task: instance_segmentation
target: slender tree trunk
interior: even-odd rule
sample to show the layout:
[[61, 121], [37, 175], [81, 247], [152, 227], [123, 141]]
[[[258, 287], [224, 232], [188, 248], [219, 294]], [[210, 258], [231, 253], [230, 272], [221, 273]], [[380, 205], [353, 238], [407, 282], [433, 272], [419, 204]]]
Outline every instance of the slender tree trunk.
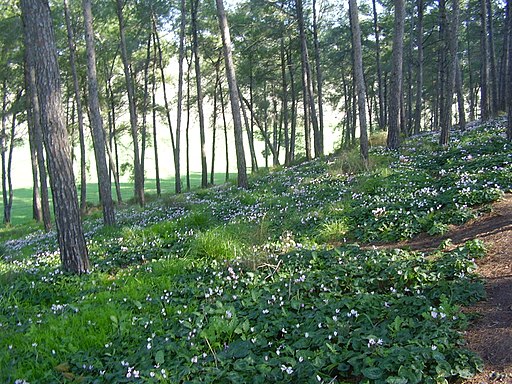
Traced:
[[466, 118], [464, 101], [463, 88], [462, 71], [460, 61], [456, 56], [456, 66], [455, 71], [456, 69], [455, 87], [457, 95], [457, 101], [459, 121], [458, 124], [460, 130], [465, 130], [466, 122]]
[[185, 43], [186, 21], [186, 0], [180, 0], [180, 37], [179, 48], [178, 71], [178, 89], [177, 112], [176, 137], [175, 162], [175, 180], [176, 178], [175, 189], [176, 193], [181, 193], [182, 189], [181, 182], [181, 142], [182, 120], [182, 111], [183, 89], [184, 66], [185, 52]]
[[323, 75], [321, 67], [320, 46], [318, 36], [317, 9], [316, 11], [316, 0], [313, 0], [312, 6], [313, 14], [313, 36], [315, 55], [315, 64], [317, 83], [318, 114], [319, 130], [319, 138], [322, 148], [323, 153], [324, 133], [324, 127], [323, 104]]
[[225, 181], [228, 182], [229, 180], [229, 147], [228, 132], [228, 128], [225, 110], [225, 105], [223, 93], [222, 85], [223, 84], [219, 83], [219, 94], [220, 98], [221, 110], [223, 121], [224, 132], [225, 152], [226, 165], [225, 172]]
[[507, 137], [509, 141], [512, 141], [512, 15], [511, 8], [512, 6], [510, 2], [507, 2], [507, 13], [508, 45], [508, 57], [507, 80], [507, 115], [508, 119], [507, 128]]
[[156, 48], [154, 45], [153, 50], [152, 77], [152, 88], [151, 92], [152, 96], [152, 117], [153, 139], [153, 143], [155, 163], [155, 168], [156, 186], [157, 196], [160, 197], [161, 195], [161, 182], [160, 178], [159, 157], [158, 151], [157, 128], [157, 114], [156, 91], [156, 71], [157, 63]]
[[491, 103], [490, 101], [491, 115], [496, 116], [498, 112], [498, 90], [497, 73], [496, 62], [494, 38], [494, 28], [493, 19], [492, 4], [491, 0], [487, 0], [487, 16], [488, 20], [487, 24], [488, 30], [488, 37], [489, 59], [489, 63], [490, 65], [489, 70], [490, 80], [489, 84], [491, 89], [490, 95]]
[[474, 84], [473, 77], [472, 62], [471, 45], [469, 35], [469, 21], [466, 20], [466, 32], [467, 48], [468, 64], [469, 98], [469, 117], [470, 121], [475, 121], [475, 105]]
[[509, 45], [509, 38], [508, 27], [507, 23], [510, 16], [509, 15], [509, 3], [508, 1], [505, 7], [506, 14], [503, 35], [503, 46], [502, 53], [500, 61], [499, 76], [499, 90], [498, 94], [499, 104], [499, 110], [507, 111], [507, 65], [509, 53], [510, 46]]
[[75, 99], [78, 122], [78, 128], [80, 151], [80, 210], [83, 216], [86, 210], [87, 188], [86, 163], [86, 151], [85, 147], [83, 110], [79, 87], [79, 82], [76, 67], [76, 50], [68, 3], [68, 1], [64, 0], [64, 7], [66, 24], [68, 41], [68, 45], [70, 52], [70, 63], [73, 80], [73, 87]]
[[[304, 107], [305, 117], [304, 115], [305, 124], [307, 118], [306, 130], [306, 135], [309, 136], [309, 123], [310, 121], [313, 129], [313, 141], [315, 157], [323, 156], [323, 144], [321, 138], [313, 91], [312, 76], [310, 65], [304, 21], [302, 0], [296, 0], [296, 8], [299, 33], [299, 37], [301, 45], [301, 57], [303, 85]], [[309, 148], [306, 149], [306, 156], [309, 160], [311, 157], [311, 153], [307, 151], [311, 150], [309, 142]]]
[[[39, 183], [39, 175], [37, 159], [37, 151], [33, 133], [33, 120], [34, 118], [29, 95], [27, 95], [27, 119], [29, 143], [31, 162], [33, 186], [32, 188], [33, 194], [32, 200], [33, 214], [33, 219], [38, 223], [42, 221], [42, 214], [41, 197]], [[25, 65], [25, 88], [29, 94], [30, 92], [28, 82], [28, 74], [27, 65]]]
[[[7, 180], [8, 196], [7, 203], [4, 207], [4, 213], [5, 223], [11, 223], [11, 215], [13, 200], [12, 170], [13, 151], [15, 144], [16, 124], [18, 111], [14, 110], [12, 114], [12, 120], [10, 134], [9, 152], [7, 162]], [[22, 94], [21, 90], [18, 94], [14, 103], [14, 108], [18, 108], [15, 106], [18, 104]]]
[[291, 110], [291, 120], [290, 141], [290, 145], [289, 156], [287, 164], [291, 165], [295, 158], [296, 133], [297, 117], [297, 113], [296, 90], [295, 86], [294, 65], [292, 59], [292, 55], [289, 50], [287, 53], [287, 63], [290, 79]]
[[[249, 148], [251, 160], [251, 173], [258, 171], [258, 167], [256, 154], [254, 144], [254, 130], [255, 126], [253, 110], [254, 100], [254, 85], [253, 66], [252, 53], [250, 53], [249, 66], [249, 98], [251, 114], [250, 124], [248, 124], [248, 119], [244, 103], [241, 103], [242, 112], [246, 123], [246, 131], [248, 139]], [[242, 96], [241, 90], [239, 90], [241, 98]]]
[[385, 125], [385, 113], [384, 100], [383, 89], [384, 89], [382, 77], [381, 59], [380, 38], [380, 28], [378, 24], [378, 16], [376, 6], [376, 0], [372, 0], [373, 10], [373, 22], [376, 47], [375, 45], [376, 63], [377, 67], [378, 91], [378, 123], [380, 129], [384, 129]]
[[399, 145], [400, 121], [400, 110], [402, 90], [402, 69], [404, 30], [405, 8], [405, 4], [404, 0], [395, 0], [395, 14], [394, 29], [393, 46], [392, 59], [391, 82], [389, 109], [389, 115], [388, 119], [389, 123], [387, 142], [387, 147], [390, 149], [396, 149]]
[[489, 53], [488, 45], [487, 30], [488, 32], [487, 21], [487, 0], [480, 0], [480, 10], [481, 32], [481, 55], [482, 59], [481, 70], [481, 82], [480, 86], [481, 90], [481, 97], [480, 101], [481, 107], [481, 118], [484, 122], [490, 118], [490, 111], [488, 87], [489, 87], [489, 62], [488, 51]]
[[206, 143], [205, 130], [203, 106], [203, 99], [202, 82], [199, 49], [199, 45], [197, 16], [199, 3], [199, 0], [192, 0], [192, 10], [191, 14], [192, 18], [192, 34], [193, 39], [192, 49], [193, 49], [196, 78], [197, 105], [198, 109], [200, 132], [201, 160], [202, 177], [201, 178], [201, 187], [206, 189], [208, 182], [208, 175], [206, 153]]
[[368, 165], [368, 138], [367, 131], [366, 108], [366, 93], [364, 79], [361, 42], [361, 33], [358, 15], [358, 9], [356, 0], [349, 0], [349, 9], [352, 32], [352, 41], [355, 77], [355, 81], [358, 103], [360, 135], [360, 151], [362, 159], [366, 166]]
[[25, 52], [26, 79], [28, 95], [32, 118], [32, 135], [34, 142], [38, 167], [40, 183], [41, 202], [43, 226], [46, 233], [51, 230], [51, 213], [49, 199], [48, 181], [45, 156], [44, 153], [44, 143], [41, 122], [41, 114], [39, 104], [39, 100], [36, 82], [36, 76], [33, 58], [28, 58], [28, 48]]
[[145, 205], [143, 178], [141, 167], [140, 154], [138, 139], [138, 124], [136, 111], [135, 98], [132, 78], [130, 72], [130, 65], [127, 50], [123, 12], [123, 0], [116, 0], [117, 8], [117, 13], [119, 24], [119, 28], [121, 53], [128, 98], [131, 131], [133, 143], [134, 167], [134, 194], [136, 202], [142, 207]]
[[414, 117], [414, 134], [419, 134], [421, 127], [422, 106], [423, 102], [423, 35], [424, 31], [423, 24], [424, 4], [423, 0], [417, 0], [418, 21], [417, 30], [417, 71], [417, 75], [415, 108]]
[[[150, 33], [149, 34], [146, 47], [146, 59], [144, 63], [144, 86], [142, 108], [142, 118], [141, 141], [141, 173], [145, 176], [145, 163], [147, 140], [147, 117], [150, 108], [149, 103], [149, 67], [151, 59], [151, 43], [153, 35], [154, 34]], [[144, 177], [143, 179], [143, 185], [145, 182]]]
[[187, 64], [187, 100], [186, 102], [187, 110], [186, 139], [186, 177], [187, 191], [190, 191], [191, 187], [190, 176], [190, 144], [189, 140], [190, 128], [190, 109], [191, 107], [190, 76], [192, 61], [193, 52], [191, 50], [191, 56], [189, 61], [186, 56]]
[[3, 223], [6, 225], [10, 225], [10, 211], [8, 206], [8, 202], [7, 173], [7, 167], [6, 152], [7, 150], [5, 142], [7, 138], [7, 102], [8, 98], [7, 83], [7, 77], [4, 77], [2, 88], [2, 107], [1, 114], [2, 116], [0, 138], [0, 147], [2, 174], [2, 186], [3, 214]]
[[289, 166], [290, 148], [289, 121], [288, 100], [288, 88], [286, 72], [286, 58], [285, 53], [284, 36], [280, 40], [280, 48], [281, 70], [282, 94], [282, 111], [284, 130], [285, 161], [285, 166]]
[[85, 239], [80, 218], [77, 192], [75, 184], [70, 153], [69, 141], [62, 113], [60, 75], [57, 57], [57, 51], [49, 6], [47, 0], [20, 0], [25, 36], [25, 45], [28, 52], [29, 66], [35, 69], [37, 92], [39, 96], [41, 123], [49, 167], [53, 198], [58, 241], [62, 266], [64, 271], [81, 274], [89, 271], [89, 263]]
[[[96, 68], [96, 61], [94, 41], [94, 34], [92, 22], [91, 0], [83, 0], [82, 4], [83, 8], [86, 44], [87, 56], [87, 65], [89, 97], [88, 98], [91, 121], [91, 131], [95, 155], [100, 200], [103, 212], [103, 221], [105, 225], [114, 225], [115, 221], [114, 204], [113, 205], [110, 179], [106, 159], [106, 154], [105, 149], [107, 144], [100, 109]], [[80, 100], [79, 90], [75, 87], [76, 99]], [[72, 47], [73, 39], [71, 35], [70, 39]], [[75, 75], [76, 79], [76, 84], [78, 87], [78, 79]]]
[[158, 52], [158, 64], [160, 71], [161, 80], [164, 99], [164, 105], [171, 138], [171, 143], [172, 149], [175, 168], [175, 193], [181, 193], [181, 179], [179, 167], [180, 163], [178, 156], [177, 149], [177, 145], [174, 134], [172, 126], [171, 116], [167, 92], [167, 89], [164, 71], [162, 50], [156, 24], [156, 18], [153, 14], [153, 33], [154, 39]]
[[[115, 107], [114, 96], [111, 83], [111, 71], [107, 81], [107, 97], [110, 103], [109, 118], [109, 142], [106, 148], [109, 157], [110, 171], [114, 178], [117, 200], [120, 205], [123, 201], [122, 198], [119, 177], [119, 161], [117, 139], [116, 125], [115, 120], [116, 120]], [[115, 151], [112, 154], [112, 148]]]
[[214, 174], [215, 176], [215, 166], [216, 144], [217, 125], [218, 109], [218, 95], [217, 90], [220, 83], [220, 66], [221, 58], [219, 58], [215, 64], [215, 72], [216, 76], [214, 88], [213, 93], [213, 98], [214, 98], [213, 102], [212, 125], [212, 155], [211, 160], [210, 183], [212, 185], [214, 185], [215, 179]]
[[243, 133], [240, 109], [240, 99], [236, 80], [235, 69], [232, 56], [232, 46], [230, 33], [224, 8], [223, 0], [216, 0], [218, 18], [223, 44], [224, 57], [226, 69], [226, 73], [230, 94], [231, 106], [233, 118], [236, 156], [237, 160], [238, 178], [238, 188], [248, 188], [248, 182], [246, 168], [245, 152], [243, 142]]

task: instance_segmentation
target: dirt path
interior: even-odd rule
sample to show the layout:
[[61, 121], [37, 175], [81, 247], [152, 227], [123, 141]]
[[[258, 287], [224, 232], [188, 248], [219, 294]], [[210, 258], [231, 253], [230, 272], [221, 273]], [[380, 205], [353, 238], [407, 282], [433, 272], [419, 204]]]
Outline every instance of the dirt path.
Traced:
[[468, 310], [479, 315], [466, 334], [467, 346], [481, 356], [485, 364], [485, 371], [474, 378], [463, 383], [467, 384], [502, 383], [512, 384], [512, 194], [506, 194], [503, 199], [494, 204], [490, 213], [469, 222], [462, 226], [452, 228], [446, 235], [435, 237], [421, 236], [414, 240], [400, 245], [423, 251], [432, 250], [438, 247], [443, 240], [450, 238], [453, 244], [457, 245], [469, 240], [478, 238], [484, 241], [488, 248], [487, 256], [478, 261], [479, 268], [478, 273], [484, 278], [488, 298]]

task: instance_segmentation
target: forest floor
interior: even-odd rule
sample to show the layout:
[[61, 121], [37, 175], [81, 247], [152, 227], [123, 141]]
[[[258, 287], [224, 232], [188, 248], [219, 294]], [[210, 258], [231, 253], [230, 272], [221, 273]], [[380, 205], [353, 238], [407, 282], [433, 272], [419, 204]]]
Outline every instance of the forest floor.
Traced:
[[478, 267], [477, 273], [484, 279], [487, 298], [476, 305], [464, 310], [477, 316], [466, 333], [467, 347], [481, 356], [485, 365], [484, 371], [472, 379], [464, 381], [465, 384], [480, 384], [503, 383], [512, 384], [512, 194], [508, 193], [499, 201], [494, 204], [490, 212], [461, 226], [453, 226], [445, 235], [433, 237], [425, 235], [399, 245], [404, 247], [422, 251], [428, 251], [436, 249], [445, 239], [450, 239], [454, 247], [472, 239], [480, 239], [485, 243], [488, 251], [485, 257], [477, 261]]

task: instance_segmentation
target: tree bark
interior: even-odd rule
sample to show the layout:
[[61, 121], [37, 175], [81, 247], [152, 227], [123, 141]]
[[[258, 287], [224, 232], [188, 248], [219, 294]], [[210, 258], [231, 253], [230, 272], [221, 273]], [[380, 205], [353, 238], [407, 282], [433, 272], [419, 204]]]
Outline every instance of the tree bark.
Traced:
[[145, 205], [144, 189], [143, 182], [143, 176], [141, 168], [140, 153], [138, 139], [138, 130], [136, 109], [134, 91], [132, 79], [130, 72], [130, 65], [127, 50], [123, 12], [123, 0], [116, 0], [117, 8], [117, 13], [119, 24], [121, 54], [128, 97], [131, 131], [133, 143], [134, 165], [134, 193], [136, 202], [142, 207]]
[[[115, 225], [115, 219], [114, 204], [112, 198], [111, 184], [106, 159], [106, 153], [105, 149], [107, 144], [100, 109], [98, 86], [96, 67], [96, 58], [94, 42], [94, 32], [92, 22], [92, 17], [91, 0], [83, 0], [82, 4], [83, 10], [87, 58], [88, 90], [89, 95], [88, 100], [91, 119], [91, 133], [93, 140], [93, 144], [95, 155], [100, 202], [102, 206], [104, 224], [108, 226]], [[77, 102], [80, 98], [78, 87], [78, 80], [75, 68], [74, 75], [75, 91]], [[73, 44], [73, 39], [70, 35], [70, 48]], [[72, 68], [74, 63], [74, 58], [72, 61]]]
[[316, 0], [313, 0], [312, 4], [313, 16], [313, 36], [315, 56], [315, 66], [317, 82], [318, 115], [319, 129], [319, 139], [322, 146], [322, 151], [323, 153], [324, 133], [324, 127], [323, 104], [323, 75], [321, 67], [320, 47], [318, 35], [317, 11], [316, 8]]
[[218, 20], [222, 38], [226, 73], [229, 88], [234, 129], [235, 146], [237, 162], [238, 176], [238, 187], [246, 189], [248, 185], [246, 166], [245, 154], [243, 142], [243, 131], [240, 110], [240, 100], [232, 55], [232, 46], [230, 33], [224, 8], [223, 0], [216, 0]]
[[176, 140], [175, 163], [175, 189], [176, 193], [180, 193], [182, 188], [181, 185], [181, 161], [180, 156], [181, 150], [182, 110], [183, 88], [184, 67], [185, 49], [186, 18], [186, 0], [180, 0], [180, 12], [181, 14], [180, 25], [179, 59], [178, 64], [178, 89], [177, 112]]
[[507, 115], [508, 119], [507, 126], [507, 137], [509, 141], [512, 141], [512, 15], [511, 8], [512, 6], [510, 2], [507, 2], [507, 17], [508, 48], [508, 57], [507, 80]]
[[85, 239], [80, 218], [77, 193], [72, 166], [69, 141], [62, 113], [61, 88], [57, 53], [50, 9], [47, 0], [20, 0], [24, 27], [27, 55], [35, 70], [38, 97], [39, 95], [41, 123], [49, 167], [53, 198], [58, 241], [62, 266], [64, 271], [80, 274], [88, 272], [89, 268], [89, 263]]
[[349, 0], [349, 5], [350, 21], [352, 32], [352, 41], [356, 88], [358, 104], [360, 135], [360, 154], [366, 166], [368, 165], [368, 138], [367, 131], [366, 108], [366, 93], [364, 79], [361, 42], [361, 31], [359, 23], [357, 1], [355, 0]]
[[389, 123], [388, 131], [387, 144], [387, 149], [396, 149], [399, 145], [400, 121], [400, 115], [402, 92], [402, 70], [404, 26], [405, 12], [405, 5], [404, 0], [394, 0], [395, 7], [394, 30], [392, 58], [391, 83], [390, 86], [389, 115], [388, 119]]

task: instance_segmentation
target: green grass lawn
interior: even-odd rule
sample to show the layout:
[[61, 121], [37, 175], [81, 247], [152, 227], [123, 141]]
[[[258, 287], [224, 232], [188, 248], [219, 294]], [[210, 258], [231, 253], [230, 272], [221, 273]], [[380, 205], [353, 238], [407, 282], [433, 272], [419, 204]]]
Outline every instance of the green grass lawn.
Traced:
[[[14, 190], [13, 197], [13, 204], [11, 214], [11, 224], [15, 226], [30, 223], [32, 222], [32, 188], [19, 188]], [[87, 183], [87, 202], [96, 205], [99, 201], [97, 184], [91, 183]], [[124, 202], [128, 201], [133, 198], [133, 183], [124, 182], [120, 184], [122, 197]], [[161, 191], [164, 196], [174, 193], [174, 179], [169, 179], [161, 180]], [[145, 182], [145, 194], [150, 195], [156, 196], [156, 179], [147, 179]], [[200, 187], [201, 183], [201, 173], [191, 173], [190, 182], [191, 180], [191, 189], [196, 189]], [[221, 184], [225, 182], [225, 173], [215, 173], [215, 184]], [[114, 184], [112, 184], [112, 195], [116, 202], [117, 198]], [[230, 173], [230, 180], [236, 180], [236, 173]], [[183, 190], [186, 190], [186, 179], [182, 177]], [[0, 207], [2, 213], [3, 211], [3, 203], [0, 202]], [[0, 229], [4, 226], [0, 224]]]

